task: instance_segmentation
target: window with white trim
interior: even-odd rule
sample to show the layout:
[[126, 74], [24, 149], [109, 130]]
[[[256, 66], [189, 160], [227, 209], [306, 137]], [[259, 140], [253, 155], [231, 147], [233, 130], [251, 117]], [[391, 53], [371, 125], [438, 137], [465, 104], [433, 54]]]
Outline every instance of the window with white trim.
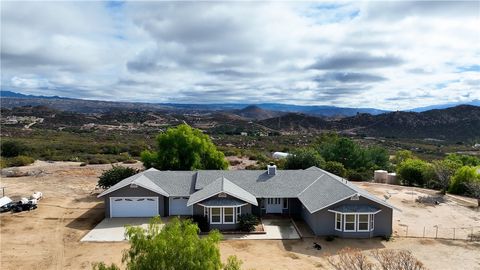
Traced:
[[221, 208], [211, 208], [211, 212], [210, 221], [211, 224], [220, 224], [222, 223], [221, 216]]
[[374, 216], [375, 216], [374, 214], [370, 214], [370, 231], [373, 231], [374, 229]]
[[352, 232], [356, 231], [356, 215], [354, 214], [346, 214], [345, 217], [344, 227], [344, 231], [348, 232]]
[[234, 222], [234, 208], [232, 207], [228, 207], [230, 208], [224, 208], [223, 211], [224, 215], [223, 216], [223, 223], [226, 224], [233, 224]]
[[341, 231], [342, 229], [342, 216], [344, 215], [337, 213], [335, 213], [335, 217], [336, 221], [335, 228], [337, 231]]
[[369, 215], [367, 214], [358, 214], [358, 231], [369, 231]]
[[241, 211], [241, 207], [236, 207], [236, 223], [239, 223], [240, 221]]

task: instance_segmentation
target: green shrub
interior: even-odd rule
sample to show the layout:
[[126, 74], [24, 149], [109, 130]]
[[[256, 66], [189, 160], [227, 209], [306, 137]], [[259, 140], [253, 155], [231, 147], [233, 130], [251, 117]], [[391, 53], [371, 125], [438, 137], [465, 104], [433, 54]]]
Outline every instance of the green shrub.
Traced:
[[25, 149], [25, 148], [23, 145], [16, 141], [3, 141], [1, 144], [1, 156], [6, 157], [15, 157], [20, 155], [24, 153]]
[[341, 177], [345, 177], [347, 172], [347, 171], [342, 163], [334, 161], [328, 161], [325, 166], [325, 170], [336, 175]]
[[0, 158], [0, 169], [7, 167], [7, 163], [5, 158]]
[[469, 183], [476, 182], [480, 182], [480, 174], [476, 171], [480, 169], [479, 167], [463, 166], [455, 172], [454, 176], [453, 174], [451, 185], [449, 189], [449, 192], [457, 194], [465, 194], [467, 190], [466, 185]]
[[428, 183], [435, 177], [435, 173], [432, 165], [429, 163], [419, 159], [407, 159], [398, 165], [397, 169], [397, 173], [404, 184], [409, 185], [414, 185], [423, 186]]
[[106, 189], [114, 185], [122, 180], [138, 173], [140, 171], [139, 170], [132, 168], [128, 167], [116, 166], [112, 166], [112, 169], [103, 172], [101, 176], [99, 177], [98, 186], [102, 188]]
[[251, 214], [244, 214], [239, 217], [239, 226], [241, 231], [245, 231], [248, 232], [253, 231], [255, 230], [255, 226], [259, 224], [259, 220], [255, 215]]
[[32, 157], [20, 155], [21, 156], [18, 156], [8, 159], [7, 163], [8, 167], [25, 166], [31, 164], [35, 161]]
[[315, 149], [309, 148], [305, 148], [303, 149], [299, 149], [295, 151], [290, 155], [286, 158], [285, 165], [285, 169], [306, 169], [313, 166], [320, 168], [325, 168], [325, 161], [319, 153]]
[[347, 172], [347, 176], [348, 180], [353, 181], [369, 181], [371, 180], [373, 175], [373, 171], [369, 170], [360, 171], [354, 170], [348, 170]]

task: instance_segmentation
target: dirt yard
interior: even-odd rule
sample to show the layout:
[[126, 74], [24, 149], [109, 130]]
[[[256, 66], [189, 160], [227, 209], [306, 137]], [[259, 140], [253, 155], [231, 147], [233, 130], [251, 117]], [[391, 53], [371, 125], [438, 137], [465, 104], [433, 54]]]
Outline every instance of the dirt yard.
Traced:
[[[103, 218], [103, 203], [95, 197], [99, 190], [95, 190], [97, 178], [103, 170], [109, 169], [110, 165], [96, 165], [80, 167], [78, 163], [46, 163], [38, 162], [21, 170], [40, 169], [41, 173], [34, 176], [1, 179], [1, 186], [6, 186], [6, 195], [12, 197], [29, 195], [36, 191], [42, 191], [45, 197], [39, 204], [38, 209], [18, 214], [4, 213], [0, 215], [0, 269], [90, 269], [93, 262], [100, 261], [121, 263], [122, 250], [128, 247], [128, 243], [80, 243], [80, 239]], [[298, 269], [329, 268], [324, 256], [328, 253], [334, 253], [339, 249], [346, 246], [358, 247], [366, 251], [377, 248], [408, 249], [431, 269], [475, 269], [480, 269], [480, 243], [462, 241], [396, 238], [388, 243], [377, 239], [363, 240], [347, 240], [337, 239], [332, 242], [326, 242], [322, 239], [289, 240], [284, 241], [268, 240], [231, 240], [221, 242], [220, 246], [223, 259], [234, 254], [244, 261], [245, 268], [266, 269]], [[420, 225], [450, 224], [447, 226], [470, 226], [473, 221], [478, 223], [479, 213], [454, 201], [436, 206], [425, 206], [412, 202], [406, 188], [374, 184], [361, 184], [382, 198], [385, 191], [396, 192], [388, 201], [402, 209], [402, 213], [395, 213], [395, 230], [399, 232], [403, 227], [399, 224]], [[313, 240], [321, 243], [323, 249], [319, 252], [312, 247]], [[136, 168], [141, 164], [134, 164]]]

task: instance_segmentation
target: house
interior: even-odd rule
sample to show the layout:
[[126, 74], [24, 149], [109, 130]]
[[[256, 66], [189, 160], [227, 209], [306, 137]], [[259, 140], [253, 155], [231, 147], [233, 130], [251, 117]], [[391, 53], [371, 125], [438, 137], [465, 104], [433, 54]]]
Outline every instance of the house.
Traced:
[[315, 167], [304, 170], [277, 170], [276, 165], [269, 165], [266, 170], [238, 170], [160, 171], [152, 168], [125, 179], [105, 191], [98, 196], [105, 199], [106, 218], [121, 217], [179, 216], [203, 215], [209, 219], [210, 227], [222, 230], [233, 230], [237, 228], [240, 214], [251, 213], [261, 217], [268, 214], [284, 215], [297, 219], [303, 219], [316, 235], [336, 235], [342, 237], [362, 238], [378, 236], [388, 236], [392, 234], [393, 206], [340, 177]]

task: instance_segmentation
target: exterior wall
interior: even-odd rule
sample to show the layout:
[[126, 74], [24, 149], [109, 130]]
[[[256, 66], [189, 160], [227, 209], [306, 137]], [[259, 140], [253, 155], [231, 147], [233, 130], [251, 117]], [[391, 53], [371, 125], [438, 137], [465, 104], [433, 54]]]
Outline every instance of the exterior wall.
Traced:
[[[347, 199], [317, 212], [310, 214], [306, 208], [302, 206], [302, 210], [301, 211], [302, 217], [316, 235], [334, 235], [347, 238], [364, 238], [380, 236], [388, 236], [392, 234], [392, 228], [393, 210], [387, 207], [360, 196], [360, 200], [355, 201]], [[332, 209], [340, 205], [356, 205], [354, 204], [370, 205], [379, 208], [381, 211], [374, 216], [374, 230], [370, 232], [344, 232], [335, 230], [335, 213], [329, 212], [328, 209]]]
[[105, 207], [105, 217], [110, 219], [110, 197], [142, 197], [146, 196], [153, 197], [158, 197], [158, 201], [159, 205], [158, 207], [160, 216], [164, 216], [165, 210], [166, 209], [165, 207], [164, 196], [157, 193], [141, 187], [133, 188], [131, 189], [129, 185], [122, 188], [105, 195], [104, 197]]

